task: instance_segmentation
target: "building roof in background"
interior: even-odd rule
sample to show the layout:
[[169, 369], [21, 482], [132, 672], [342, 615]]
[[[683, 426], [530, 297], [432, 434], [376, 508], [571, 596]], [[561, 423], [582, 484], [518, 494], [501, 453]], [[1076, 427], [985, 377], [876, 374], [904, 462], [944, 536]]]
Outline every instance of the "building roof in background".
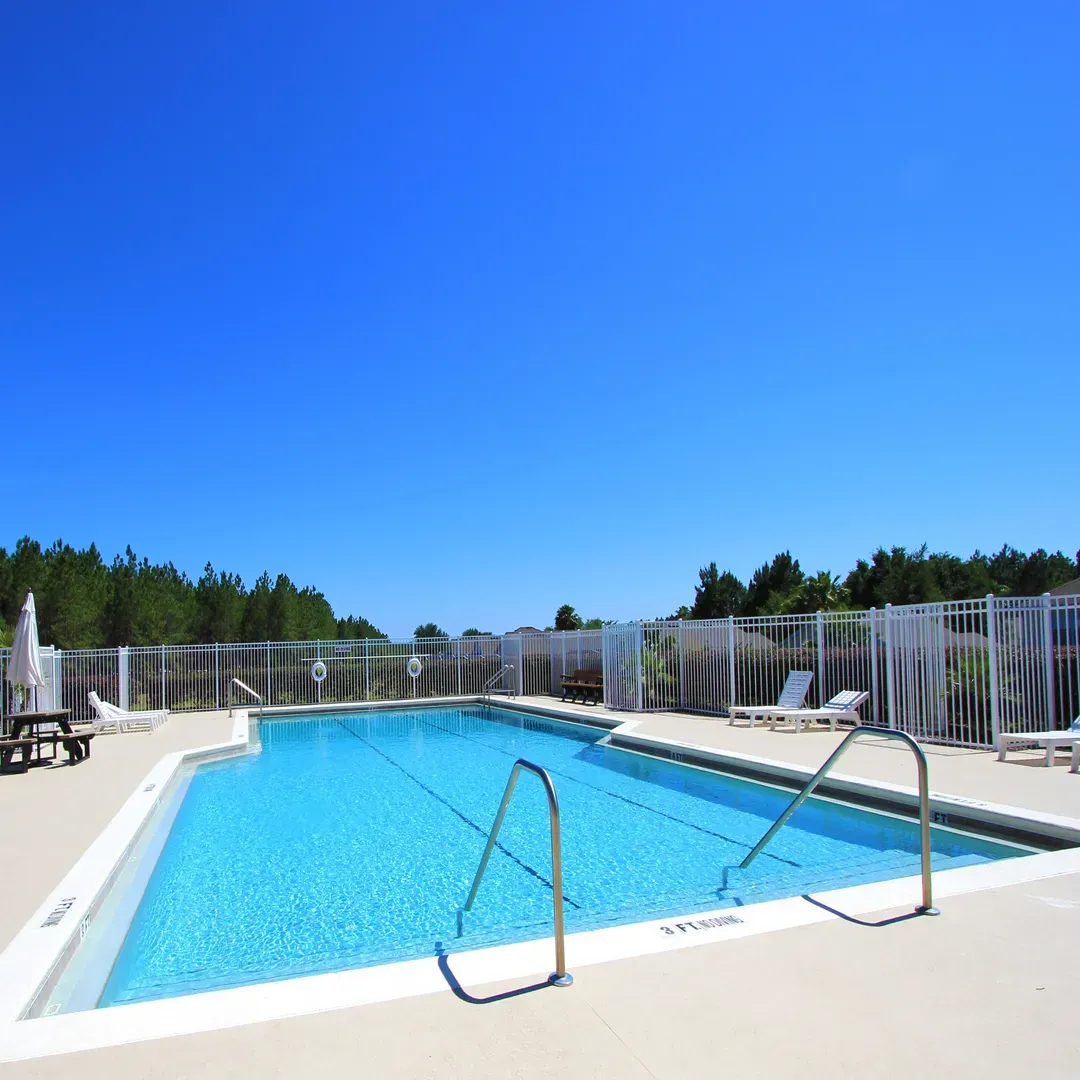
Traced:
[[1050, 594], [1054, 596], [1076, 595], [1080, 595], [1080, 577], [1049, 590]]
[[506, 632], [513, 634], [524, 634], [543, 633], [544, 631], [532, 626], [521, 626], [516, 629]]

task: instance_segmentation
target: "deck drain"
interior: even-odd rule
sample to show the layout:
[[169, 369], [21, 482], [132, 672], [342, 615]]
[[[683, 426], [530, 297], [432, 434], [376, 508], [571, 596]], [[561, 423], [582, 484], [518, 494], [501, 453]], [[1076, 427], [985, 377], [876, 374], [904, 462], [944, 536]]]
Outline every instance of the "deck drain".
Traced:
[[57, 925], [67, 913], [75, 902], [76, 897], [62, 899], [41, 925], [43, 927], [48, 927]]

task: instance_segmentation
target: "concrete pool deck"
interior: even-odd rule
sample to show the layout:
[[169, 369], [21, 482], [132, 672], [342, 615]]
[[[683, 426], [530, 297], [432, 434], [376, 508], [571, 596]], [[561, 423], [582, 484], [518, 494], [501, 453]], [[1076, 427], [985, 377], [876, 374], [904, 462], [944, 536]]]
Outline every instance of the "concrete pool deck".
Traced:
[[[120, 1077], [352, 1075], [387, 1077], [675, 1077], [729, 1075], [741, 1077], [896, 1076], [951, 1070], [961, 1076], [1004, 1076], [1024, 1071], [1051, 1077], [1080, 1075], [1080, 1041], [1069, 1018], [1080, 984], [1080, 873], [945, 899], [941, 918], [887, 919], [911, 908], [852, 921], [835, 918], [818, 924], [582, 968], [572, 989], [528, 989], [538, 978], [487, 985], [215, 1031], [3, 1065], [4, 1077]], [[0, 837], [5, 874], [0, 907], [0, 949], [6, 945], [164, 753], [228, 740], [231, 724], [223, 714], [177, 714], [156, 733], [98, 738], [91, 761], [75, 769], [51, 768], [0, 778], [0, 812], [8, 826]], [[1041, 752], [998, 763], [993, 753], [927, 747], [933, 790], [1080, 818], [1080, 776], [1069, 773], [1065, 754], [1056, 768], [1043, 769]], [[636, 732], [815, 768], [843, 737], [823, 731], [793, 735], [684, 715], [610, 716], [642, 721]], [[911, 754], [901, 745], [869, 742], [853, 747], [842, 763], [843, 773], [907, 786], [915, 782]], [[604, 715], [594, 707], [561, 706], [569, 714]], [[559, 703], [541, 697], [522, 701], [551, 708]]]

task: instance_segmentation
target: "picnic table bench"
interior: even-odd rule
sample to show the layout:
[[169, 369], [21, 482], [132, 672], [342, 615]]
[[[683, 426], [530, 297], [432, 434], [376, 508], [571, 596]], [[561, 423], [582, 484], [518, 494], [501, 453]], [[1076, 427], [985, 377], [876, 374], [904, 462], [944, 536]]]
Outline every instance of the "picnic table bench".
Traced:
[[[0, 741], [0, 772], [26, 772], [29, 767], [32, 749], [38, 745], [38, 741], [35, 737], [19, 738], [4, 737]], [[20, 756], [19, 763], [14, 760], [17, 752]]]
[[587, 704], [591, 700], [594, 704], [599, 704], [603, 695], [603, 672], [585, 669], [576, 669], [572, 675], [563, 674], [562, 679], [563, 696], [561, 700], [566, 701], [568, 696], [572, 703], [580, 695], [583, 704]]
[[[11, 717], [11, 734], [0, 741], [0, 768], [11, 771], [16, 751], [21, 751], [21, 768], [15, 767], [20, 771], [25, 771], [29, 767], [31, 750], [36, 748], [38, 761], [42, 760], [41, 750], [45, 746], [52, 746], [52, 759], [56, 759], [57, 745], [62, 744], [68, 755], [68, 764], [73, 765], [89, 758], [91, 742], [97, 731], [73, 728], [70, 719], [70, 709], [19, 713]], [[53, 725], [60, 730], [41, 730], [48, 725]]]

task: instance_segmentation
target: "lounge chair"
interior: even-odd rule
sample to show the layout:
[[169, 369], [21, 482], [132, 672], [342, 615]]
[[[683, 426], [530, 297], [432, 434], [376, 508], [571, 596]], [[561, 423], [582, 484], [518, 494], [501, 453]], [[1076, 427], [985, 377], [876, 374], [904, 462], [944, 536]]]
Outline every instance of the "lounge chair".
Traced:
[[101, 699], [96, 692], [90, 691], [89, 699], [100, 721], [99, 730], [111, 728], [118, 733], [130, 731], [143, 730], [153, 731], [168, 721], [168, 710], [126, 711]]
[[751, 729], [757, 719], [767, 719], [772, 712], [778, 709], [797, 709], [801, 708], [813, 678], [813, 672], [791, 670], [788, 675], [776, 705], [762, 706], [731, 706], [729, 710], [729, 726], [733, 725], [736, 718], [748, 718]]
[[1059, 749], [1067, 751], [1073, 749], [1070, 765], [1071, 771], [1075, 772], [1080, 764], [1080, 753], [1077, 749], [1080, 744], [1080, 716], [1064, 731], [1023, 732], [1003, 733], [999, 734], [998, 751], [998, 761], [1006, 760], [1006, 753], [1011, 744], [1035, 744], [1040, 747], [1045, 747], [1045, 755], [1044, 766], [1049, 767], [1053, 764], [1055, 752]]
[[796, 734], [809, 722], [828, 722], [831, 731], [835, 731], [837, 720], [860, 722], [857, 708], [869, 699], [869, 692], [845, 690], [836, 694], [820, 708], [802, 709], [773, 709], [770, 713], [770, 729], [775, 730], [777, 721], [794, 720]]

